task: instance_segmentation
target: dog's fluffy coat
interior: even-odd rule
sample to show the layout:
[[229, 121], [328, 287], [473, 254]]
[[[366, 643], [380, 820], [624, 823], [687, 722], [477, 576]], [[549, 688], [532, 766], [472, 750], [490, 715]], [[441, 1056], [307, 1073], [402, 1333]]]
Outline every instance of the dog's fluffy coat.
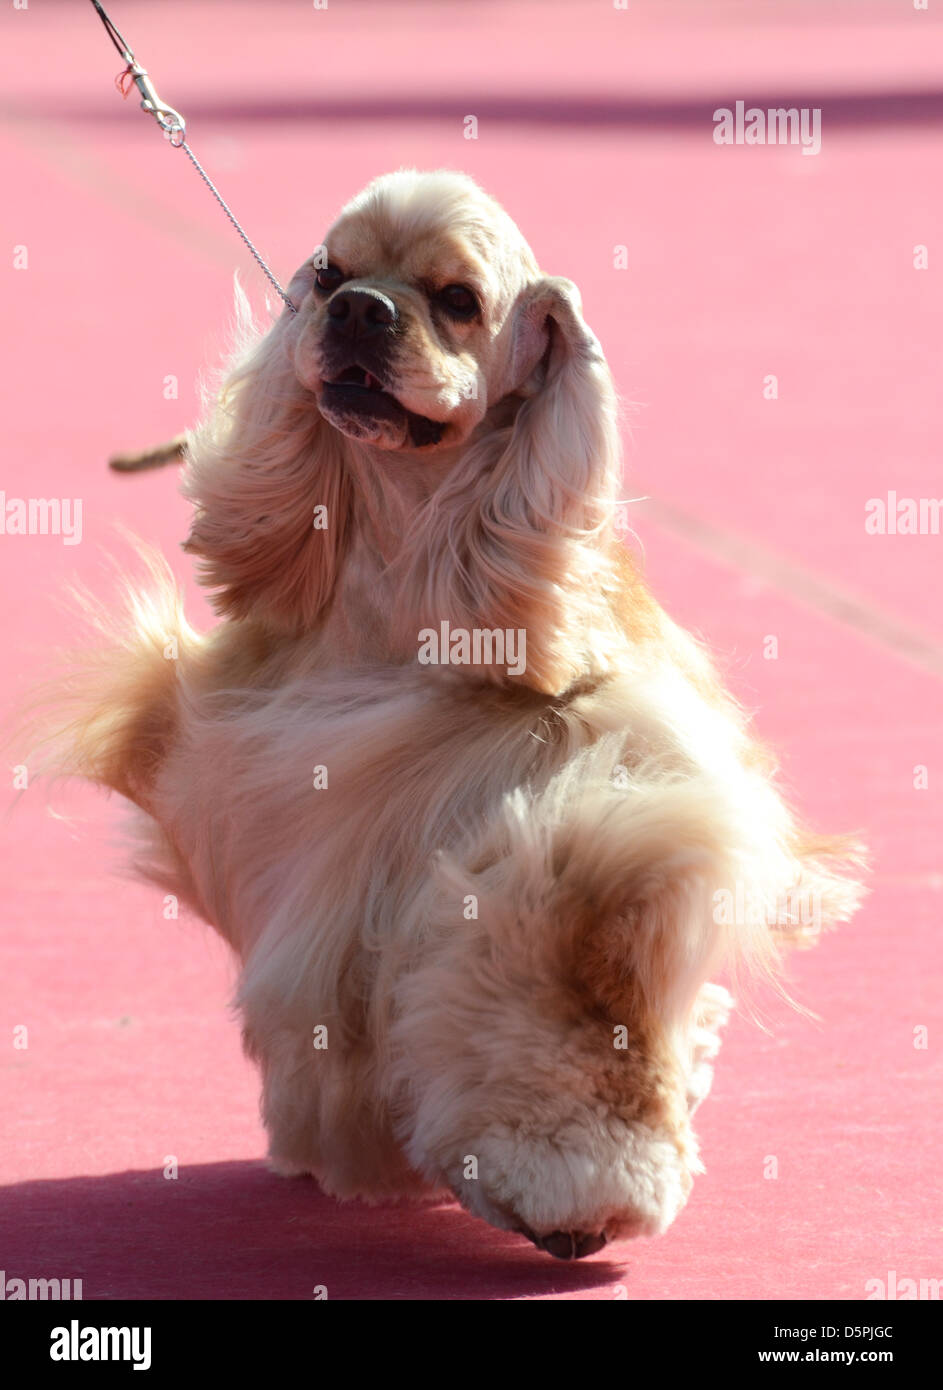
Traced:
[[[465, 176], [403, 172], [377, 180], [346, 209], [325, 240], [348, 300], [358, 288], [394, 306], [396, 327], [382, 339], [385, 400], [369, 409], [330, 385], [329, 365], [347, 341], [309, 260], [288, 287], [295, 304], [233, 368], [210, 418], [191, 440], [185, 488], [196, 509], [189, 542], [224, 621], [202, 636], [187, 626], [173, 584], [158, 572], [107, 650], [76, 673], [62, 766], [124, 794], [145, 812], [149, 841], [143, 869], [209, 920], [238, 953], [245, 1044], [260, 1066], [272, 1161], [286, 1172], [313, 1172], [331, 1194], [374, 1197], [449, 1187], [470, 1210], [563, 1256], [587, 1253], [609, 1238], [662, 1231], [682, 1207], [700, 1164], [689, 1117], [706, 1092], [730, 996], [707, 980], [724, 963], [772, 972], [776, 946], [763, 914], [729, 928], [717, 922], [717, 891], [743, 889], [777, 921], [780, 938], [807, 932], [788, 903], [815, 901], [817, 927], [851, 914], [859, 889], [841, 866], [842, 845], [805, 835], [774, 788], [770, 767], [701, 650], [654, 603], [612, 529], [621, 476], [616, 402], [608, 368], [569, 281], [543, 277], [513, 222]], [[452, 628], [526, 632], [527, 668], [519, 677], [496, 665], [426, 667], [417, 662], [418, 633], [447, 619]], [[442, 284], [472, 286], [479, 315], [459, 323], [438, 307]], [[440, 435], [430, 446], [410, 437], [418, 419]], [[327, 529], [312, 526], [314, 508], [326, 506]]]

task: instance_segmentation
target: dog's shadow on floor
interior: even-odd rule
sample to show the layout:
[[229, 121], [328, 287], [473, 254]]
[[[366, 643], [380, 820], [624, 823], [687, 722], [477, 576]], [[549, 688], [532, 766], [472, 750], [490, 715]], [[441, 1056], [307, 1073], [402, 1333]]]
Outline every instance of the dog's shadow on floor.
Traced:
[[359, 1202], [340, 1204], [323, 1194], [311, 1179], [279, 1179], [261, 1162], [236, 1161], [180, 1167], [177, 1178], [165, 1177], [160, 1169], [26, 1182], [0, 1189], [0, 1222], [5, 1278], [81, 1279], [83, 1299], [218, 1299], [513, 1300], [565, 1294], [605, 1300], [625, 1296], [626, 1263], [604, 1252], [577, 1262], [560, 1262], [536, 1250], [521, 1237], [493, 1230], [452, 1203], [368, 1206]]

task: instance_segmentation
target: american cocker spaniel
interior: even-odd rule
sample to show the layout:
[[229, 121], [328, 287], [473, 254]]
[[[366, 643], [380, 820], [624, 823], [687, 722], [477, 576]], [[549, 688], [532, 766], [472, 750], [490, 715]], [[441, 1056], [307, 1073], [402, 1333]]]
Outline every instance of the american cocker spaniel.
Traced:
[[690, 1116], [706, 1094], [731, 996], [709, 980], [723, 968], [774, 976], [781, 941], [808, 939], [854, 910], [860, 893], [848, 844], [804, 832], [774, 786], [771, 766], [699, 645], [668, 618], [649, 593], [613, 524], [622, 485], [617, 403], [609, 370], [570, 280], [545, 276], [512, 219], [463, 174], [403, 171], [378, 179], [349, 204], [288, 287], [294, 305], [237, 358], [205, 423], [190, 437], [184, 487], [195, 508], [187, 545], [223, 621], [202, 634], [187, 625], [173, 581], [156, 564], [108, 643], [74, 673], [58, 766], [119, 792], [144, 812], [141, 870], [208, 920], [238, 954], [245, 1048], [259, 1064], [272, 1163], [282, 1172], [314, 1174], [329, 1194], [377, 1199], [449, 1189], [469, 1211], [563, 1259], [587, 1255], [611, 1240], [664, 1231], [684, 1204], [701, 1164]]

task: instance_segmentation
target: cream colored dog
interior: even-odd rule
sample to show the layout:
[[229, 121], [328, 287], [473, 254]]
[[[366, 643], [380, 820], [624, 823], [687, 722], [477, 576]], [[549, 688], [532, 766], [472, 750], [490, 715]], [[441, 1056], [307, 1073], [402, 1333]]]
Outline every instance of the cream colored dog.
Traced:
[[806, 937], [854, 910], [859, 886], [841, 871], [848, 847], [804, 835], [773, 786], [769, 765], [697, 644], [667, 618], [643, 586], [612, 526], [621, 481], [616, 399], [607, 365], [569, 280], [545, 277], [513, 222], [466, 176], [402, 172], [378, 179], [350, 204], [288, 287], [294, 304], [232, 369], [209, 421], [191, 438], [185, 489], [196, 510], [188, 543], [224, 621], [204, 635], [187, 626], [171, 582], [158, 574], [111, 645], [76, 675], [62, 767], [122, 793], [145, 812], [149, 841], [141, 869], [206, 917], [238, 953], [245, 1046], [260, 1065], [271, 1158], [280, 1171], [313, 1173], [330, 1194], [376, 1198], [448, 1188], [471, 1211], [565, 1259], [594, 1252], [610, 1239], [663, 1231], [682, 1207], [701, 1164], [689, 1117], [708, 1090], [729, 995], [707, 980], [724, 963], [773, 974], [777, 938]]

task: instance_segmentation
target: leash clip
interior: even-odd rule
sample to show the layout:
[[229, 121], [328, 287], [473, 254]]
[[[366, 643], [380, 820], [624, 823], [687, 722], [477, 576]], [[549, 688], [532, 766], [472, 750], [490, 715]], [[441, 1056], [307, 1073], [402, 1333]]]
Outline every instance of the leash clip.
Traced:
[[153, 114], [158, 124], [168, 137], [172, 145], [179, 147], [184, 143], [186, 123], [184, 118], [180, 113], [160, 99], [152, 83], [146, 70], [135, 61], [129, 67], [128, 71], [142, 98], [141, 109], [148, 113]]

